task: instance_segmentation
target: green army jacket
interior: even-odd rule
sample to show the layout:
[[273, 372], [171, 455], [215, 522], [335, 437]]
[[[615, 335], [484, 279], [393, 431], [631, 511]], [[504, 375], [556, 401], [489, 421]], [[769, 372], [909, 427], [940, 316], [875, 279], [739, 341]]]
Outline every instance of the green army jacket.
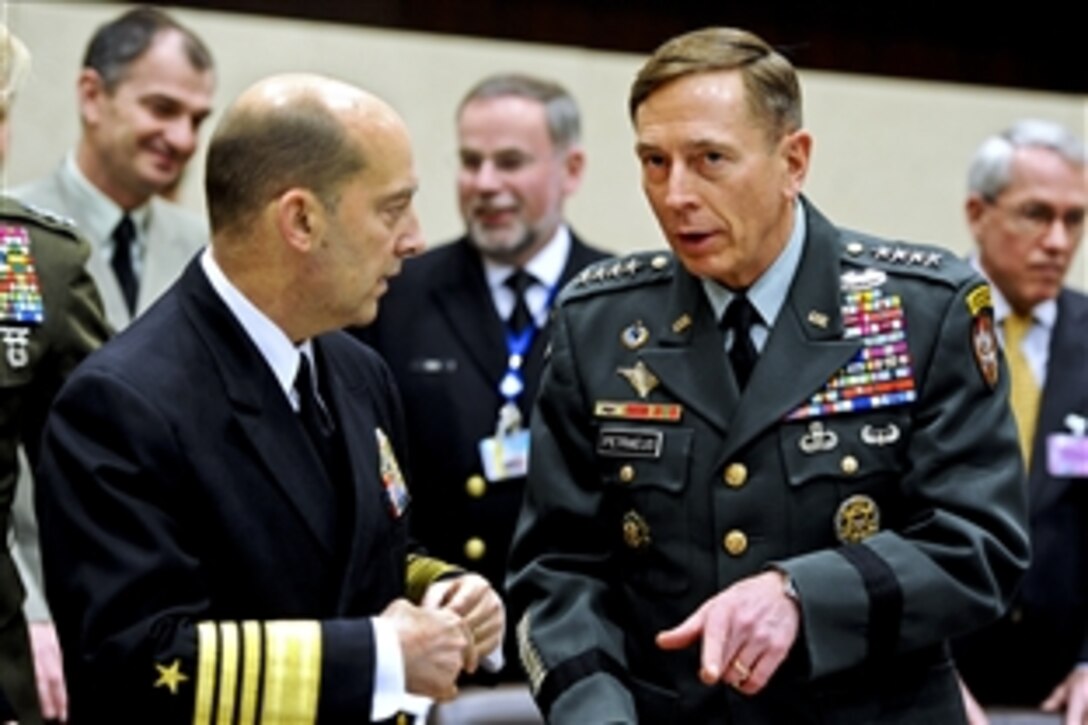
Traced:
[[[801, 263], [746, 388], [741, 393], [732, 375], [723, 337], [700, 283], [666, 252], [641, 253], [591, 266], [559, 297], [551, 353], [533, 417], [529, 481], [511, 555], [508, 592], [522, 657], [540, 707], [553, 723], [955, 723], [964, 717], [945, 641], [998, 617], [1029, 561], [1022, 468], [1007, 400], [1007, 379], [993, 335], [989, 288], [968, 266], [942, 249], [883, 240], [836, 228], [806, 202], [806, 240]], [[668, 652], [656, 647], [654, 635], [683, 621], [718, 592], [771, 566], [789, 573], [799, 597], [802, 627], [789, 658], [755, 697], [699, 682], [699, 646]]]

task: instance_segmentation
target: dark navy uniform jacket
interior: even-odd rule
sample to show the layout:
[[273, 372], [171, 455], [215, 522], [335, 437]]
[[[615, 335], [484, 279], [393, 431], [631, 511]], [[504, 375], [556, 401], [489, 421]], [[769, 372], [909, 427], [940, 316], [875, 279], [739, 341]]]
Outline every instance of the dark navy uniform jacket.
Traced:
[[[648, 253], [592, 266], [561, 295], [548, 362], [534, 415], [529, 481], [511, 555], [510, 609], [537, 701], [552, 723], [956, 723], [965, 719], [945, 641], [994, 619], [1003, 611], [1028, 562], [1025, 496], [1002, 359], [994, 339], [988, 287], [967, 265], [936, 248], [884, 241], [834, 227], [806, 202], [806, 238], [799, 268], [743, 395], [734, 380], [721, 332], [701, 285], [667, 253]], [[756, 697], [699, 682], [699, 646], [669, 653], [655, 647], [655, 634], [678, 624], [726, 586], [771, 567], [788, 572], [799, 594], [802, 624], [790, 657]]]
[[391, 377], [378, 355], [341, 331], [313, 338], [326, 400], [343, 436], [347, 457], [347, 480], [332, 481], [277, 380], [252, 341], [210, 285], [196, 257], [179, 280], [150, 310], [82, 365], [63, 388], [46, 425], [37, 491], [48, 596], [63, 647], [73, 723], [369, 722], [372, 704], [376, 645], [369, 619], [405, 592], [411, 575], [403, 485], [394, 463], [403, 446], [400, 412]]

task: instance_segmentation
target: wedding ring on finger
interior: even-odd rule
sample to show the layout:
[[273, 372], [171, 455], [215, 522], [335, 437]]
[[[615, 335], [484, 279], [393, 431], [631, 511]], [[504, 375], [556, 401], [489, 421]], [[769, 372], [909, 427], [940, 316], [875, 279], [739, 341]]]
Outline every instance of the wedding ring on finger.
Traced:
[[751, 677], [751, 671], [749, 667], [745, 665], [738, 659], [734, 659], [731, 665], [732, 669], [736, 671], [739, 676], [736, 681], [736, 686], [741, 686]]

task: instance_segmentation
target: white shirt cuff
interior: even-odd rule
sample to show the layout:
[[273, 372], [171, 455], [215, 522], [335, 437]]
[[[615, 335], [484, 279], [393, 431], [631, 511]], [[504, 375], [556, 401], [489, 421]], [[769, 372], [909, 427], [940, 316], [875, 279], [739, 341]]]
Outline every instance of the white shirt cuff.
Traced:
[[431, 699], [407, 692], [403, 654], [393, 624], [378, 617], [371, 619], [374, 633], [375, 651], [375, 669], [371, 719], [377, 721], [391, 718], [400, 712], [406, 712], [421, 718], [426, 715], [431, 705]]

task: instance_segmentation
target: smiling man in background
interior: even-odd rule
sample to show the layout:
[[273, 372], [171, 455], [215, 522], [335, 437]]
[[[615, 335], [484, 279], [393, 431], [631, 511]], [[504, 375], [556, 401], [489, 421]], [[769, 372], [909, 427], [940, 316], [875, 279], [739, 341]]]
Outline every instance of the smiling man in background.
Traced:
[[102, 293], [110, 321], [118, 330], [147, 307], [172, 283], [195, 252], [207, 242], [207, 225], [201, 217], [157, 196], [177, 180], [198, 146], [200, 126], [210, 113], [215, 83], [212, 55], [198, 36], [158, 8], [137, 8], [100, 27], [88, 44], [76, 87], [82, 132], [76, 147], [49, 176], [12, 190], [15, 197], [73, 220], [92, 242], [94, 252], [88, 266]]

